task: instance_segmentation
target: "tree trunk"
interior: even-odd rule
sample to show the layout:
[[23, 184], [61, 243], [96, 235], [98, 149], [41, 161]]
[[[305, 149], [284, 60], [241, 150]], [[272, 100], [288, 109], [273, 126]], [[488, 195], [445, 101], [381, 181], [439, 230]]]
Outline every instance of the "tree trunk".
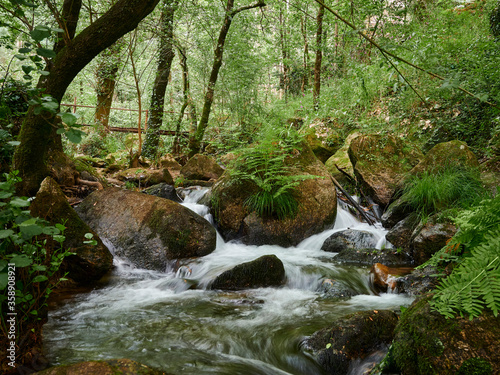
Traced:
[[178, 4], [178, 0], [164, 0], [164, 7], [161, 17], [159, 54], [156, 78], [154, 84], [149, 112], [150, 116], [147, 125], [147, 132], [142, 154], [150, 159], [154, 159], [158, 150], [159, 138], [159, 131], [162, 125], [164, 109], [165, 95], [168, 84], [172, 61], [175, 55], [173, 48], [173, 26], [174, 14]]
[[[74, 39], [67, 41], [65, 45], [47, 67], [50, 73], [47, 77], [42, 76], [37, 87], [42, 90], [44, 95], [51, 95], [56, 101], [60, 102], [68, 86], [79, 72], [102, 51], [110, 46], [125, 34], [137, 27], [138, 23], [154, 9], [159, 0], [118, 0], [106, 13], [89, 26], [80, 32]], [[30, 106], [19, 136], [20, 143], [14, 156], [14, 167], [19, 170], [23, 183], [20, 187], [20, 193], [34, 195], [43, 179], [50, 174], [46, 162], [49, 153], [53, 147], [59, 148], [61, 144], [56, 135], [57, 125], [57, 119], [55, 115], [46, 111], [39, 114], [35, 112], [36, 106]]]
[[316, 55], [314, 71], [314, 80], [313, 97], [313, 101], [314, 109], [317, 110], [319, 109], [319, 100], [321, 84], [321, 76], [322, 54], [322, 41], [323, 27], [324, 5], [320, 5], [317, 16], [317, 22], [316, 45]]
[[280, 24], [280, 41], [282, 52], [282, 85], [284, 94], [285, 102], [286, 104], [288, 99], [289, 85], [289, 60], [287, 44], [286, 37], [286, 26], [285, 22], [281, 8], [280, 9], [280, 18], [279, 16]]
[[304, 41], [303, 64], [303, 72], [301, 86], [301, 91], [303, 95], [309, 83], [309, 49], [307, 35], [307, 23], [306, 25], [307, 19], [305, 15], [301, 20], [301, 29]]
[[208, 125], [209, 117], [214, 96], [215, 86], [218, 78], [218, 74], [222, 64], [224, 46], [226, 38], [234, 16], [240, 12], [248, 9], [265, 6], [265, 2], [259, 1], [255, 4], [243, 7], [233, 10], [234, 0], [227, 0], [226, 11], [222, 27], [220, 31], [218, 41], [214, 53], [214, 60], [205, 98], [200, 121], [195, 132], [193, 137], [190, 138], [190, 154], [191, 156], [199, 152], [201, 147], [201, 142], [203, 138], [205, 130]]
[[186, 51], [180, 47], [178, 47], [180, 58], [180, 64], [182, 68], [183, 74], [183, 104], [180, 110], [179, 115], [177, 119], [176, 126], [176, 134], [173, 145], [172, 150], [173, 154], [180, 153], [181, 148], [180, 143], [181, 130], [180, 132], [183, 117], [186, 109], [188, 107], [191, 100], [190, 96], [189, 77], [187, 62]]

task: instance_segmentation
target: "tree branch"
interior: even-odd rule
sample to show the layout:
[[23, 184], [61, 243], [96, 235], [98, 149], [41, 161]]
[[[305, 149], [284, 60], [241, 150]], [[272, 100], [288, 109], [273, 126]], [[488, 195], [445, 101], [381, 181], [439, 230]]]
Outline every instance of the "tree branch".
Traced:
[[263, 2], [265, 1], [258, 1], [258, 2], [252, 5], [244, 6], [237, 9], [233, 10], [230, 12], [230, 16], [232, 17], [238, 13], [243, 11], [246, 10], [255, 8], [259, 7], [263, 7], [267, 5]]

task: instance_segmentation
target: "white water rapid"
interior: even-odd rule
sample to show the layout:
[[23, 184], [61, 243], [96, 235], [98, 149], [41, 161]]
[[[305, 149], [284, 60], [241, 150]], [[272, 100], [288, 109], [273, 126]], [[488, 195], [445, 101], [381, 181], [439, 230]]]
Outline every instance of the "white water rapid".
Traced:
[[[174, 374], [249, 374], [322, 374], [314, 360], [300, 349], [300, 342], [307, 336], [327, 326], [338, 318], [352, 312], [371, 309], [393, 309], [411, 304], [411, 299], [405, 295], [391, 294], [374, 295], [369, 286], [369, 269], [335, 265], [333, 261], [335, 254], [322, 251], [320, 246], [332, 233], [348, 228], [365, 230], [375, 233], [379, 239], [379, 247], [384, 245], [385, 231], [380, 227], [374, 228], [360, 222], [347, 211], [340, 207], [334, 228], [306, 239], [296, 247], [284, 248], [277, 246], [248, 246], [232, 242], [226, 243], [218, 236], [216, 250], [211, 254], [196, 260], [185, 260], [177, 270], [160, 272], [137, 269], [124, 260], [115, 258], [115, 270], [102, 286], [86, 294], [81, 294], [53, 305], [44, 332], [46, 355], [53, 365], [114, 358], [129, 358]], [[286, 286], [279, 288], [262, 288], [236, 292], [206, 291], [206, 286], [220, 273], [237, 265], [269, 254], [274, 254], [284, 263], [287, 279]], [[348, 300], [341, 301], [329, 298], [320, 287], [325, 279], [334, 279], [360, 294]], [[201, 189], [188, 191], [184, 201], [185, 206], [211, 221], [208, 207], [196, 203], [207, 190]]]

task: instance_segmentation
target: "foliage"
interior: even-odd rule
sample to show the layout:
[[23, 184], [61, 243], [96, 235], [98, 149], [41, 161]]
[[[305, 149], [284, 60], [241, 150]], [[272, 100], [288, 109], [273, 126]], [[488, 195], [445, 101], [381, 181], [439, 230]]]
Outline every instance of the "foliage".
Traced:
[[[30, 324], [43, 318], [43, 312], [47, 304], [47, 300], [54, 287], [59, 281], [65, 279], [56, 277], [63, 260], [67, 256], [73, 254], [63, 248], [65, 226], [61, 224], [49, 225], [46, 221], [32, 217], [27, 209], [30, 204], [27, 198], [15, 196], [15, 185], [21, 181], [15, 170], [9, 174], [4, 174], [4, 180], [0, 184], [0, 196], [2, 200], [0, 204], [0, 237], [2, 241], [0, 248], [0, 296], [1, 310], [7, 312], [16, 312], [17, 332], [21, 335], [25, 334]], [[7, 328], [5, 320], [6, 314], [2, 314], [1, 330], [5, 333]], [[11, 266], [15, 266], [15, 285], [12, 281]], [[14, 288], [10, 286], [15, 287], [15, 296], [11, 295]]]
[[451, 262], [456, 265], [451, 274], [441, 282], [437, 289], [431, 304], [433, 308], [448, 318], [453, 317], [457, 312], [461, 315], [468, 314], [471, 319], [479, 315], [486, 308], [490, 309], [496, 317], [500, 309], [500, 198], [498, 194], [495, 198], [483, 200], [477, 207], [461, 212], [455, 221], [459, 227], [459, 231], [444, 248], [435, 254], [425, 265], [439, 265], [444, 263]]
[[289, 127], [267, 125], [265, 126], [257, 143], [237, 151], [238, 157], [228, 169], [232, 183], [253, 183], [258, 189], [256, 193], [249, 196], [245, 201], [245, 205], [249, 210], [254, 211], [261, 217], [276, 217], [281, 220], [289, 217], [293, 217], [297, 214], [299, 206], [295, 196], [296, 192], [295, 188], [300, 182], [318, 176], [304, 175], [292, 175], [293, 163], [289, 156], [300, 149], [300, 135]]
[[419, 175], [413, 176], [405, 186], [401, 199], [410, 206], [419, 214], [421, 218], [425, 218], [433, 213], [452, 208], [467, 208], [482, 199], [486, 194], [481, 182], [478, 171], [471, 169], [464, 168], [458, 165], [450, 164], [433, 173], [426, 171]]

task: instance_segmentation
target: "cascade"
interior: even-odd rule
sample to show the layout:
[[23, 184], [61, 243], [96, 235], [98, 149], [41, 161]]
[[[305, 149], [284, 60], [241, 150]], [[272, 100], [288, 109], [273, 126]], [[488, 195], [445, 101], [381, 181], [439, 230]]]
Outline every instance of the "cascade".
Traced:
[[[405, 295], [391, 294], [375, 295], [370, 289], [369, 269], [336, 265], [333, 261], [335, 254], [321, 251], [322, 243], [333, 233], [348, 228], [370, 231], [379, 238], [379, 248], [385, 244], [385, 230], [381, 227], [372, 227], [359, 221], [340, 205], [334, 228], [308, 238], [295, 247], [287, 248], [272, 245], [250, 246], [234, 242], [226, 242], [218, 235], [216, 251], [199, 259], [184, 260], [176, 267], [161, 272], [138, 269], [125, 259], [114, 258], [116, 269], [103, 286], [60, 303], [50, 312], [48, 322], [43, 329], [47, 358], [54, 364], [114, 358], [129, 358], [174, 374], [322, 374], [314, 360], [300, 350], [300, 342], [303, 338], [328, 325], [337, 318], [352, 312], [370, 309], [391, 309], [410, 304], [412, 299]], [[276, 255], [284, 264], [287, 281], [282, 288], [261, 288], [236, 292], [208, 290], [207, 286], [217, 275], [237, 265], [270, 254]], [[359, 294], [347, 300], [330, 299], [320, 287], [326, 279], [338, 280]], [[185, 192], [184, 205], [212, 222], [208, 208], [197, 203], [207, 189], [192, 189]], [[107, 241], [107, 246], [113, 251], [112, 245]]]

